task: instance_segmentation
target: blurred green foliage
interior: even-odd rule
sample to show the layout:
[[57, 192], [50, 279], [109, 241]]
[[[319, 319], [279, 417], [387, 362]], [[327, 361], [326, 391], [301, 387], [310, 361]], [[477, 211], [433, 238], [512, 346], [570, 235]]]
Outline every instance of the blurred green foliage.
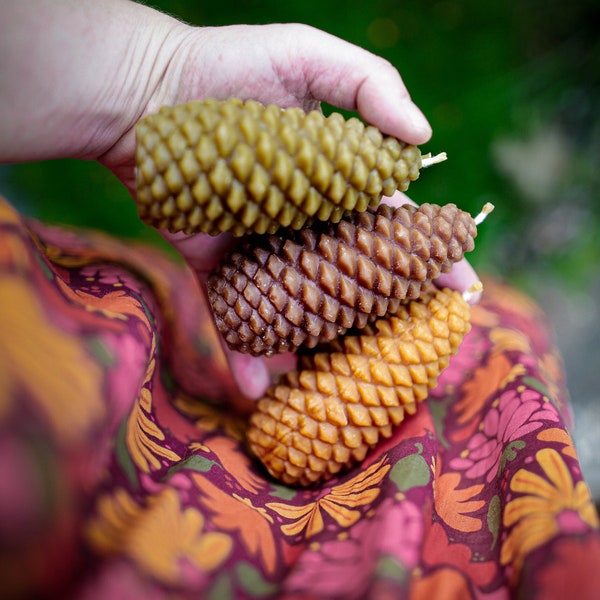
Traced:
[[[480, 230], [479, 246], [470, 259], [478, 269], [502, 275], [527, 289], [532, 270], [571, 281], [585, 277], [585, 268], [594, 268], [599, 248], [598, 160], [600, 153], [600, 42], [594, 25], [600, 12], [597, 1], [526, 0], [503, 2], [479, 2], [475, 0], [335, 0], [327, 1], [233, 0], [225, 3], [193, 2], [186, 0], [155, 0], [149, 4], [193, 24], [215, 26], [239, 23], [305, 22], [384, 56], [399, 69], [413, 98], [429, 118], [435, 135], [424, 151], [447, 151], [450, 160], [424, 172], [408, 193], [418, 202], [454, 202], [475, 214], [487, 200], [496, 204], [496, 211]], [[46, 220], [98, 228], [123, 236], [158, 241], [157, 235], [139, 222], [131, 199], [109, 172], [94, 163], [62, 160], [4, 167], [0, 171], [0, 188], [20, 210]], [[546, 158], [550, 147], [544, 135], [551, 132], [553, 154]]]

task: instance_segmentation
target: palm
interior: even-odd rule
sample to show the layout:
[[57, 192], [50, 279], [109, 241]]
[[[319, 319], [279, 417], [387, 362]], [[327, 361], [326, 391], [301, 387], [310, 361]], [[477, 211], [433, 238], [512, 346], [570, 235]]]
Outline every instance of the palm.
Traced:
[[[251, 98], [266, 104], [272, 103], [284, 107], [299, 106], [306, 110], [318, 109], [322, 100], [342, 109], [358, 110], [367, 121], [388, 133], [411, 143], [423, 143], [429, 139], [431, 132], [424, 118], [412, 103], [397, 71], [386, 61], [361, 49], [315, 29], [302, 25], [266, 25], [191, 29], [188, 36], [174, 48], [172, 58], [158, 88], [144, 107], [139, 108], [138, 117], [158, 109], [165, 104], [172, 105], [209, 97], [224, 99], [232, 97]], [[134, 132], [132, 126], [100, 160], [134, 193]]]

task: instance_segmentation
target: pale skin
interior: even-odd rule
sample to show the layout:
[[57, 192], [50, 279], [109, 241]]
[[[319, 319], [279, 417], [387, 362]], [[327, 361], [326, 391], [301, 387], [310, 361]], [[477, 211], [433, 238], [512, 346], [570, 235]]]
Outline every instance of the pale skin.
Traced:
[[[258, 26], [192, 27], [148, 7], [128, 0], [0, 0], [0, 162], [6, 163], [68, 157], [95, 160], [106, 166], [134, 195], [134, 125], [143, 116], [165, 106], [203, 98], [249, 98], [286, 107], [299, 106], [306, 110], [318, 109], [321, 102], [357, 112], [367, 122], [404, 141], [420, 145], [430, 140], [432, 129], [423, 114], [413, 102], [397, 69], [384, 59], [322, 31], [300, 24], [279, 24]], [[226, 235], [214, 237], [174, 235], [162, 232], [186, 259], [204, 285], [207, 274], [233, 241]], [[266, 359], [228, 352], [233, 377], [248, 398], [259, 398], [271, 380]], [[462, 260], [441, 283], [464, 291], [478, 279], [468, 262]], [[409, 200], [399, 193], [387, 201], [398, 205]]]

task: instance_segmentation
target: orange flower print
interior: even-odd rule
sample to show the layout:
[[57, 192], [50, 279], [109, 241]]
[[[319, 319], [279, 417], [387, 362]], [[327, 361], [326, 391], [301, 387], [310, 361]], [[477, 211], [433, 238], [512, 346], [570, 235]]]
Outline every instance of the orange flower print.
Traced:
[[499, 283], [491, 279], [484, 279], [484, 287], [487, 296], [494, 299], [494, 303], [498, 306], [502, 306], [504, 310], [526, 320], [536, 317], [544, 317], [543, 313], [538, 304], [525, 294], [511, 287]]
[[216, 455], [225, 471], [234, 477], [238, 484], [251, 493], [255, 494], [265, 487], [265, 481], [262, 479], [251, 470], [251, 464], [247, 455], [240, 452], [239, 445], [236, 441], [224, 436], [215, 436], [206, 441], [206, 447]]
[[563, 381], [564, 373], [562, 359], [556, 352], [545, 352], [538, 360], [538, 369], [541, 379], [546, 386], [548, 390], [549, 397], [556, 402], [559, 408], [563, 414], [568, 415], [568, 409], [564, 406], [565, 395], [569, 397], [559, 383]]
[[336, 521], [339, 526], [346, 528], [357, 522], [362, 513], [356, 508], [371, 504], [378, 496], [381, 491], [379, 485], [389, 470], [391, 465], [383, 463], [387, 460], [387, 455], [369, 467], [347, 482], [327, 489], [324, 494], [317, 500], [301, 506], [296, 506], [283, 503], [267, 503], [267, 507], [291, 522], [281, 526], [281, 531], [288, 536], [295, 536], [304, 532], [306, 539], [315, 535], [324, 529], [323, 511]]
[[563, 444], [563, 448], [560, 449], [561, 453], [574, 459], [579, 460], [571, 437], [566, 430], [557, 427], [555, 428], [547, 428], [540, 431], [537, 436], [537, 439], [544, 442], [557, 442]]
[[461, 475], [454, 472], [440, 474], [435, 481], [434, 496], [436, 512], [445, 523], [457, 530], [467, 532], [479, 531], [482, 526], [482, 520], [468, 515], [482, 508], [485, 504], [485, 500], [473, 500], [484, 488], [483, 484], [475, 485], [460, 489]]
[[[456, 572], [464, 574], [474, 585], [480, 587], [488, 585], [494, 578], [498, 569], [496, 561], [491, 560], [485, 561], [475, 558], [473, 551], [467, 544], [463, 544], [450, 539], [442, 524], [435, 521], [426, 532], [423, 543], [421, 554], [423, 564], [436, 570], [443, 568], [450, 567]], [[461, 598], [470, 596], [463, 596], [458, 589], [454, 594], [444, 586], [443, 591], [439, 589], [429, 597], [434, 598]], [[452, 584], [448, 579], [446, 585]], [[418, 570], [414, 575], [418, 575]]]
[[500, 321], [498, 314], [487, 309], [480, 303], [471, 307], [471, 324], [483, 328], [489, 328], [497, 327]]
[[554, 449], [546, 448], [536, 452], [536, 460], [543, 472], [543, 476], [524, 469], [517, 471], [511, 480], [510, 489], [522, 495], [508, 502], [505, 508], [503, 518], [505, 527], [512, 529], [502, 545], [500, 561], [504, 565], [512, 565], [514, 569], [514, 578], [518, 576], [526, 556], [535, 549], [549, 541], [560, 532], [573, 533], [582, 532], [599, 526], [598, 518], [587, 487], [583, 480], [574, 484], [570, 472], [561, 455]]
[[[534, 581], [536, 592], [536, 597], [545, 600], [563, 600], [567, 598], [575, 598], [579, 600], [597, 597], [600, 586], [600, 542], [600, 538], [588, 536], [583, 538], [570, 538], [562, 539], [552, 546], [552, 560], [550, 568], [540, 569], [534, 574]], [[586, 577], [572, 576], [578, 573], [587, 573]]]
[[450, 435], [456, 441], [467, 439], [471, 436], [480, 419], [478, 418], [486, 402], [492, 394], [497, 393], [501, 388], [501, 384], [511, 372], [513, 365], [507, 357], [501, 354], [491, 355], [489, 360], [475, 370], [471, 379], [464, 384], [462, 398], [454, 405], [453, 409], [457, 414], [458, 424], [465, 427], [459, 428]]
[[221, 408], [217, 408], [205, 402], [201, 402], [195, 397], [181, 393], [174, 399], [174, 404], [177, 409], [187, 417], [194, 420], [194, 426], [206, 432], [213, 432], [220, 430], [230, 438], [240, 441], [245, 440], [245, 432], [247, 428], [247, 420], [240, 417], [230, 411], [226, 411]]
[[34, 289], [19, 277], [9, 276], [0, 277], [0, 332], [0, 419], [8, 414], [19, 391], [25, 394], [47, 420], [56, 436], [67, 444], [84, 440], [91, 428], [105, 417], [105, 408], [102, 396], [103, 371], [87, 352], [86, 343], [76, 335], [62, 330], [49, 320]]
[[221, 531], [237, 532], [250, 555], [260, 557], [267, 573], [271, 574], [275, 572], [277, 554], [272, 529], [273, 520], [263, 507], [255, 507], [250, 499], [217, 487], [204, 476], [194, 473], [191, 477], [200, 493], [199, 499], [202, 504], [213, 512], [211, 523]]
[[529, 339], [523, 332], [512, 329], [498, 327], [490, 331], [490, 338], [494, 345], [493, 350], [494, 354], [500, 354], [511, 351], [517, 351], [524, 354], [527, 354], [531, 352], [531, 345]]
[[[161, 466], [160, 457], [174, 462], [180, 460], [180, 456], [176, 453], [160, 443], [165, 440], [164, 433], [160, 428], [150, 417], [152, 410], [152, 393], [148, 386], [154, 374], [156, 363], [155, 358], [150, 358], [140, 394], [129, 416], [127, 423], [126, 444], [132, 459], [136, 466], [144, 472], [149, 473], [151, 469], [159, 469]], [[155, 347], [155, 337], [153, 336], [150, 356], [154, 357]]]
[[160, 443], [165, 440], [164, 433], [150, 417], [152, 402], [152, 395], [148, 387], [143, 387], [136, 403], [129, 416], [127, 426], [126, 443], [132, 460], [143, 472], [148, 473], [152, 470], [162, 468], [160, 457], [172, 462], [180, 461], [181, 456]]
[[0, 195], [0, 224], [16, 225], [20, 225], [20, 219], [18, 214], [4, 198]]
[[[3, 230], [2, 243], [0, 243], [0, 267], [4, 271], [12, 271], [18, 273], [27, 273], [31, 271], [32, 267], [32, 258], [30, 255], [30, 249], [23, 239], [14, 232]], [[2, 212], [3, 206], [1, 196], [0, 198], [0, 226], [2, 223]]]
[[423, 576], [418, 573], [414, 574], [411, 583], [409, 594], [409, 600], [430, 600], [435, 598], [439, 598], [442, 594], [442, 589], [444, 595], [448, 594], [448, 597], [459, 598], [462, 600], [470, 600], [473, 598], [467, 578], [464, 574], [453, 568], [447, 567], [442, 567], [425, 576]]
[[[180, 583], [187, 575], [193, 579], [217, 569], [229, 557], [232, 547], [232, 539], [226, 533], [204, 531], [204, 516], [193, 507], [182, 509], [177, 492], [172, 488], [164, 488], [161, 492], [149, 498], [145, 506], [137, 504], [125, 490], [119, 489], [114, 494], [100, 497], [97, 507], [97, 516], [89, 522], [85, 532], [87, 540], [92, 546], [105, 555], [125, 555], [135, 563], [142, 571], [160, 581], [169, 584]], [[190, 572], [190, 566], [197, 571], [195, 575]]]
[[93, 312], [98, 312], [111, 319], [125, 320], [129, 317], [136, 317], [147, 324], [147, 317], [141, 304], [132, 294], [128, 294], [126, 290], [116, 290], [100, 296], [88, 293], [81, 289], [73, 289], [59, 278], [56, 281], [58, 286], [66, 298], [73, 302], [79, 304], [87, 310]]

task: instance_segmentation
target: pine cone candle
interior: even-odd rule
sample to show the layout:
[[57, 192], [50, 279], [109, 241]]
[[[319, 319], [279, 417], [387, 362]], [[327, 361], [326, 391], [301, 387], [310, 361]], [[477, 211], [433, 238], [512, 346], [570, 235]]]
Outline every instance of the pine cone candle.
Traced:
[[347, 210], [361, 211], [378, 203], [382, 195], [390, 195], [396, 190], [406, 190], [410, 182], [418, 178], [422, 163], [419, 149], [391, 137], [383, 136], [379, 130], [354, 118], [346, 120], [339, 112], [326, 117], [317, 111], [306, 113], [299, 108], [282, 109], [274, 105], [264, 106], [257, 102], [231, 99], [226, 101], [206, 100], [161, 109], [158, 113], [143, 117], [136, 126], [136, 166], [137, 202], [139, 215], [148, 224], [174, 232], [217, 234], [228, 230], [237, 236], [250, 232], [272, 233], [281, 227], [301, 228], [312, 220], [337, 222]]
[[470, 328], [469, 306], [460, 293], [446, 289], [427, 292], [422, 298], [401, 306], [394, 316], [379, 319], [356, 335], [347, 335], [332, 343], [328, 352], [319, 352], [303, 357], [299, 364], [300, 370], [285, 374], [259, 402], [251, 418], [247, 437], [250, 448], [273, 476], [287, 484], [305, 486], [328, 479], [340, 471], [365, 458], [367, 452], [382, 439], [391, 436], [394, 427], [403, 421], [405, 415], [414, 413], [417, 403], [424, 400]]
[[255, 355], [266, 355], [308, 347], [333, 339], [352, 327], [364, 327], [369, 320], [396, 310], [400, 302], [418, 297], [422, 286], [450, 269], [467, 252], [473, 249], [477, 228], [473, 217], [451, 204], [442, 207], [426, 203], [417, 208], [410, 205], [395, 208], [382, 204], [378, 208], [346, 216], [337, 224], [317, 224], [298, 232], [287, 230], [268, 236], [252, 236], [214, 271], [208, 281], [209, 298], [217, 326], [230, 348]]

